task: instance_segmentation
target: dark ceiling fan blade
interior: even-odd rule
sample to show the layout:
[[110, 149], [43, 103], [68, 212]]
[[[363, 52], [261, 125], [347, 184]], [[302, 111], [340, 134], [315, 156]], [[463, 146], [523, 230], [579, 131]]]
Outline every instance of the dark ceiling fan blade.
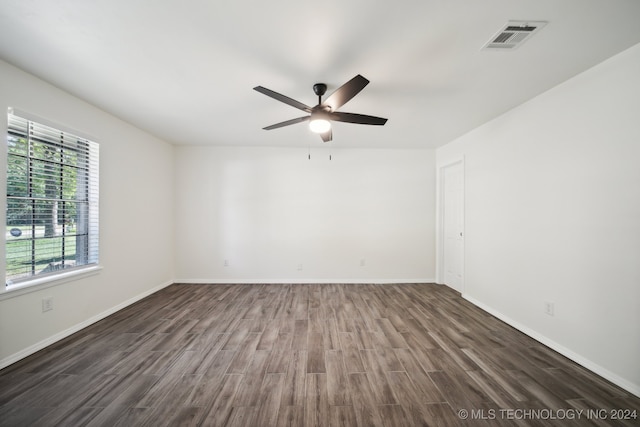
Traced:
[[261, 86], [254, 87], [254, 91], [255, 90], [279, 101], [306, 112], [311, 112], [311, 107], [308, 106], [300, 102], [288, 97]]
[[265, 130], [270, 130], [298, 123], [309, 120], [310, 116], [304, 116], [302, 117], [296, 118], [268, 126], [263, 128]]
[[324, 142], [328, 142], [332, 140], [332, 131], [330, 128], [328, 131], [323, 133], [319, 134]]
[[323, 103], [331, 108], [331, 111], [335, 111], [345, 104], [361, 91], [370, 81], [358, 74], [331, 94]]
[[330, 120], [350, 123], [372, 125], [383, 125], [387, 122], [386, 118], [377, 117], [373, 116], [358, 114], [342, 112], [332, 112], [328, 113]]

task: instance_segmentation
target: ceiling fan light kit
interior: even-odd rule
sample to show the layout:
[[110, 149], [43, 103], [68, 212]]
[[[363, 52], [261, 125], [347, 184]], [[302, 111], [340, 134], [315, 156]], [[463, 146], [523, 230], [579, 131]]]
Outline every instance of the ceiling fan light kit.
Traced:
[[325, 119], [316, 117], [315, 119], [312, 115], [311, 121], [310, 119], [309, 127], [312, 132], [320, 134], [328, 131], [331, 129], [331, 125], [329, 121]]
[[345, 104], [361, 91], [370, 81], [359, 74], [335, 91], [322, 103], [322, 96], [326, 93], [327, 85], [323, 83], [316, 83], [313, 87], [314, 92], [318, 97], [318, 104], [312, 107], [261, 86], [254, 87], [254, 90], [293, 107], [309, 113], [309, 115], [285, 121], [268, 126], [262, 129], [270, 130], [302, 122], [309, 121], [309, 126], [312, 132], [319, 134], [324, 142], [332, 141], [331, 121], [337, 121], [349, 123], [372, 125], [383, 125], [387, 122], [387, 118], [335, 111]]

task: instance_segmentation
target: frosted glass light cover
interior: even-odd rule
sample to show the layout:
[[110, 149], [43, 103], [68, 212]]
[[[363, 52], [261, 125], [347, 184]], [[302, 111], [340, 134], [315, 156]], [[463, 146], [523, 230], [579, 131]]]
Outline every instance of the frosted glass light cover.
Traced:
[[331, 127], [331, 125], [329, 121], [324, 119], [314, 119], [309, 122], [309, 126], [312, 132], [319, 133], [324, 133], [328, 131]]

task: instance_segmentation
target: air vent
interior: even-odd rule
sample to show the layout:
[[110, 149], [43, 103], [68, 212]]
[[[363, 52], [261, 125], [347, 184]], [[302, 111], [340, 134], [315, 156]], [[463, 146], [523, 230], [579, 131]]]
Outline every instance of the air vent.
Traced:
[[509, 21], [505, 26], [490, 39], [490, 41], [483, 46], [483, 50], [507, 50], [514, 49], [520, 46], [534, 34], [548, 23], [544, 21]]

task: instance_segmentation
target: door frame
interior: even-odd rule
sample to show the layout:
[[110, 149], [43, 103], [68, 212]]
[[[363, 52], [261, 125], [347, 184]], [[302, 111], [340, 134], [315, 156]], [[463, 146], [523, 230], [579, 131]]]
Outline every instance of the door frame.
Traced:
[[462, 231], [463, 235], [462, 244], [462, 252], [461, 267], [462, 271], [461, 292], [464, 295], [466, 278], [465, 269], [466, 224], [465, 219], [466, 179], [465, 158], [463, 156], [459, 158], [440, 165], [437, 170], [436, 185], [436, 279], [436, 283], [444, 285], [445, 271], [444, 265], [445, 261], [444, 211], [445, 207], [444, 174], [446, 169], [453, 166], [461, 166], [462, 170]]

